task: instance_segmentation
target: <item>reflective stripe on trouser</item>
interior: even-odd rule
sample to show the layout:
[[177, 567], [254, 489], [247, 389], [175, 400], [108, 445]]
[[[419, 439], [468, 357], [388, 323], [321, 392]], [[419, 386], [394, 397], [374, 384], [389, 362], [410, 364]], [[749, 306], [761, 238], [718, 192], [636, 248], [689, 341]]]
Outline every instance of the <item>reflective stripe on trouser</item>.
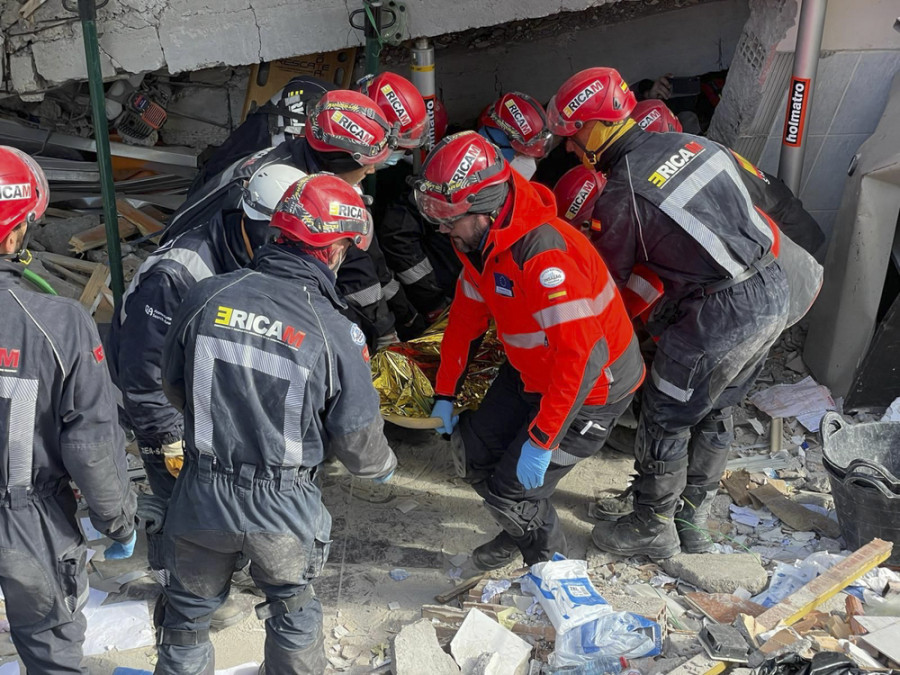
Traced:
[[30, 500], [25, 508], [13, 510], [4, 505], [0, 509], [0, 516], [5, 524], [0, 540], [0, 584], [6, 600], [6, 610], [12, 639], [27, 672], [44, 675], [85, 675], [89, 672], [81, 664], [86, 621], [82, 611], [88, 592], [85, 549], [80, 532], [73, 529], [71, 523], [76, 510], [74, 495], [67, 489], [55, 497]]
[[631, 395], [616, 404], [605, 406], [585, 406], [579, 411], [551, 460], [541, 487], [527, 491], [517, 479], [516, 469], [522, 445], [528, 437], [528, 428], [540, 405], [540, 395], [523, 392], [519, 373], [508, 364], [504, 364], [478, 410], [461, 414], [459, 427], [466, 456], [466, 479], [484, 499], [492, 516], [515, 540], [527, 565], [547, 560], [556, 552], [565, 554], [566, 542], [551, 498], [559, 481], [583, 459], [599, 452], [616, 420], [631, 403]]
[[723, 293], [683, 299], [678, 306], [682, 318], [665, 329], [657, 345], [649, 380], [643, 387], [636, 453], [636, 466], [640, 475], [635, 484], [636, 504], [669, 516], [674, 511], [690, 471], [693, 480], [712, 485], [719, 480], [728, 447], [706, 447], [709, 453], [721, 455], [715, 458], [698, 456], [698, 461], [688, 469], [689, 444], [692, 435], [711, 413], [740, 403], [752, 385], [771, 346], [781, 333], [787, 317], [788, 293], [784, 274], [777, 265], [771, 265], [755, 276]]
[[[226, 600], [235, 564], [242, 555], [251, 558], [250, 576], [267, 597], [266, 626], [266, 659], [278, 663], [321, 662], [313, 652], [322, 632], [322, 609], [315, 597], [295, 608], [289, 601], [304, 592], [326, 563], [330, 542], [331, 518], [321, 501], [321, 493], [306, 472], [289, 491], [279, 490], [279, 481], [255, 479], [243, 488], [239, 477], [214, 471], [210, 480], [201, 479], [195, 459], [190, 452], [175, 487], [165, 527], [167, 565], [170, 577], [158, 651], [159, 658], [155, 672], [159, 675], [196, 675], [214, 672], [214, 652], [207, 636], [211, 615]], [[266, 518], [272, 521], [264, 530], [243, 531], [241, 525], [247, 518], [256, 522]], [[302, 670], [272, 669], [268, 672], [306, 672]], [[285, 522], [278, 514], [291, 513], [291, 522]]]

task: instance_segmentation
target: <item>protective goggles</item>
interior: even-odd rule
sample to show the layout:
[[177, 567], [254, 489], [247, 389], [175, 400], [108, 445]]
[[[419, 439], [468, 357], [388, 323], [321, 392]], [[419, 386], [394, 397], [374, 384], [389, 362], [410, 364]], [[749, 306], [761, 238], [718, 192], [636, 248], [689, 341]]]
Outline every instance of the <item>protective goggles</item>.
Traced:
[[583, 126], [583, 122], [576, 120], [570, 120], [563, 116], [560, 112], [557, 105], [556, 96], [550, 99], [547, 109], [547, 117], [549, 130], [553, 134], [563, 136], [573, 136]]
[[545, 157], [549, 153], [552, 148], [554, 136], [549, 129], [542, 132], [527, 142], [521, 142], [511, 138], [511, 146], [517, 153], [522, 154], [538, 159]]
[[468, 198], [456, 203], [451, 202], [418, 189], [413, 192], [415, 202], [419, 211], [427, 221], [437, 226], [452, 228], [454, 222], [468, 213], [471, 203]]

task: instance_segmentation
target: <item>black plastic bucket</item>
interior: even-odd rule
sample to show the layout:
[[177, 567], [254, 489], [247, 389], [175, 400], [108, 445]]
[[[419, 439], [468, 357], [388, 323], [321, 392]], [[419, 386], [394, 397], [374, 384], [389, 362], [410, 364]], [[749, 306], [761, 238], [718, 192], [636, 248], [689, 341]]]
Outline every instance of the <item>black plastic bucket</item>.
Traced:
[[875, 538], [893, 542], [894, 550], [887, 564], [900, 565], [900, 470], [900, 422], [878, 422], [850, 424], [835, 412], [828, 412], [821, 422], [821, 434], [823, 449], [823, 463], [828, 474], [837, 515], [848, 549], [855, 550]]

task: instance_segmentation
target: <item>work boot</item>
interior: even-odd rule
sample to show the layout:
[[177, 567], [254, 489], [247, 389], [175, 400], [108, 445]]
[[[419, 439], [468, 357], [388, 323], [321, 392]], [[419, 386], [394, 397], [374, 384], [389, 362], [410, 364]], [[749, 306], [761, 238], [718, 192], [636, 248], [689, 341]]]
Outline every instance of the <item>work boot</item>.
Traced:
[[658, 515], [648, 509], [638, 508], [632, 513], [618, 520], [598, 523], [592, 530], [592, 540], [600, 550], [624, 556], [645, 555], [653, 559], [668, 558], [680, 552], [680, 542], [672, 517]]
[[498, 569], [507, 565], [517, 558], [520, 552], [516, 543], [507, 532], [501, 531], [494, 539], [475, 548], [472, 554], [472, 560], [475, 567], [482, 571], [488, 571]]
[[596, 498], [594, 503], [588, 506], [588, 514], [591, 518], [604, 521], [615, 521], [633, 512], [634, 508], [633, 490], [630, 484], [626, 489], [618, 494], [613, 495], [612, 490], [606, 492], [614, 496]]
[[682, 495], [683, 506], [680, 512], [676, 514], [675, 519], [676, 528], [684, 551], [688, 553], [704, 553], [712, 551], [714, 547], [714, 543], [707, 530], [707, 523], [714, 498], [718, 492], [716, 488], [709, 490], [688, 486]]
[[242, 621], [250, 615], [250, 609], [232, 597], [228, 597], [224, 603], [211, 615], [210, 626], [211, 630], [217, 631], [234, 625]]

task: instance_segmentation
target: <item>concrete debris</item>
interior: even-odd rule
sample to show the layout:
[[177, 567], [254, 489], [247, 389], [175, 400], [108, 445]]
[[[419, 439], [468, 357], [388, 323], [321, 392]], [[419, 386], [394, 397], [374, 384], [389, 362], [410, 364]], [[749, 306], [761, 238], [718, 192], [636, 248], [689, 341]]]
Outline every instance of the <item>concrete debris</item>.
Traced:
[[393, 644], [393, 675], [418, 675], [425, 672], [431, 675], [454, 675], [460, 673], [460, 669], [456, 664], [451, 656], [445, 653], [440, 647], [435, 629], [431, 622], [425, 618], [412, 624], [405, 626], [396, 637]]
[[755, 555], [743, 553], [737, 553], [725, 556], [714, 554], [679, 554], [662, 562], [663, 569], [669, 574], [679, 578], [683, 581], [711, 593], [733, 593], [737, 588], [742, 586], [755, 593], [766, 587], [768, 575]]
[[[488, 675], [523, 675], [527, 672], [532, 646], [478, 610], [472, 608], [451, 643], [451, 653], [461, 669], [463, 675], [474, 675], [479, 672]], [[483, 659], [483, 655], [490, 655], [487, 659]]]

